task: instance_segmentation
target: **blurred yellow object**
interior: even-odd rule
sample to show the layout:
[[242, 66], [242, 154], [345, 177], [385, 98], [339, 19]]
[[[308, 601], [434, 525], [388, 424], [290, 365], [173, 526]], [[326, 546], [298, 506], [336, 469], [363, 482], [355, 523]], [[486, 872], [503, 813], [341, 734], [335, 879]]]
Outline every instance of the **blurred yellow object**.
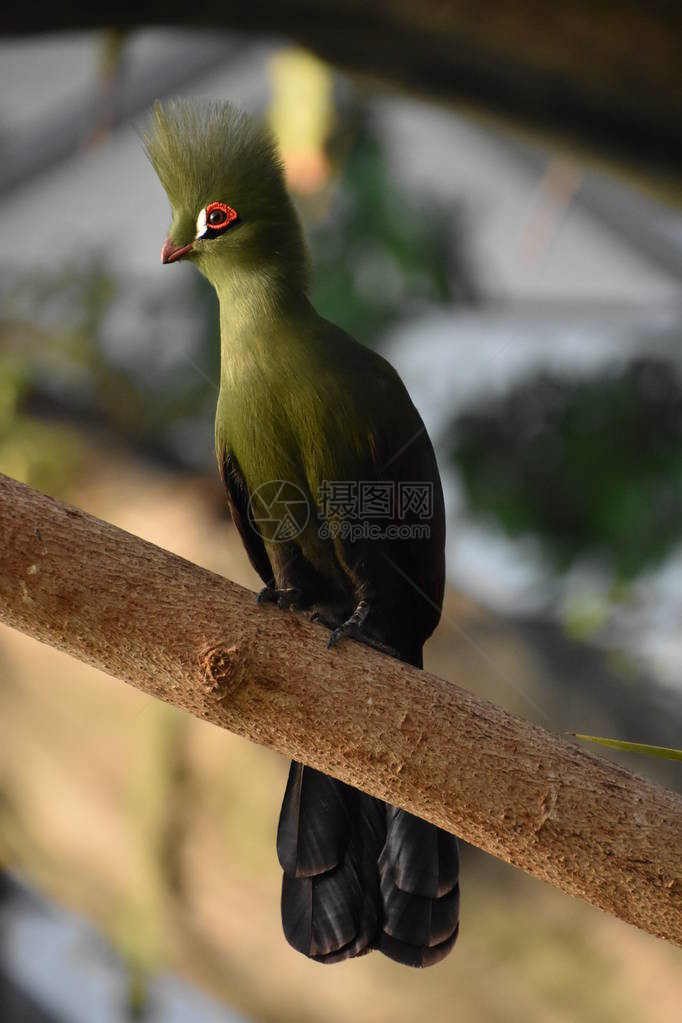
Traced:
[[288, 186], [294, 191], [306, 195], [319, 191], [327, 182], [331, 167], [325, 149], [325, 144], [334, 122], [331, 73], [326, 65], [308, 52], [297, 49], [287, 49], [277, 54], [269, 64], [273, 90], [269, 113], [270, 125], [279, 141], [284, 161]]

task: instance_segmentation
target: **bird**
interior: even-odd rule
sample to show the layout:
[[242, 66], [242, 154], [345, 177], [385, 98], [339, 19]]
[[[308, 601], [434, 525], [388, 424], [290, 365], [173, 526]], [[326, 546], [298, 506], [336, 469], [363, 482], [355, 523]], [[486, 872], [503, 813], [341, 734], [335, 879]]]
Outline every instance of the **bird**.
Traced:
[[[319, 314], [309, 299], [311, 267], [300, 219], [287, 189], [276, 140], [261, 122], [224, 101], [174, 99], [156, 103], [143, 136], [147, 155], [171, 203], [171, 225], [162, 249], [162, 263], [192, 262], [216, 290], [220, 311], [221, 370], [215, 429], [216, 453], [231, 515], [251, 563], [264, 583], [257, 600], [307, 614], [327, 630], [328, 647], [351, 638], [421, 669], [424, 644], [440, 620], [445, 580], [445, 512], [439, 471], [430, 438], [401, 378], [389, 362]], [[331, 964], [377, 950], [399, 963], [420, 968], [440, 962], [454, 945], [459, 929], [459, 856], [456, 836], [295, 760], [290, 767], [277, 832], [277, 854], [282, 870], [281, 911], [284, 936], [293, 948], [316, 962]]]

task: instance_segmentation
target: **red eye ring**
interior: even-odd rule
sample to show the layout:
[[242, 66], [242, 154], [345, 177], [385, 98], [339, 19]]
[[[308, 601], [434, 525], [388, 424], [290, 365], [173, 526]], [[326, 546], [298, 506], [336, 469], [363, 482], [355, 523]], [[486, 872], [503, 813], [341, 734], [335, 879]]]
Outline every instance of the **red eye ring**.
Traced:
[[[239, 216], [237, 212], [227, 204], [219, 201], [214, 201], [207, 205], [205, 211], [207, 228], [218, 230], [224, 229]], [[215, 213], [223, 214], [222, 218], [216, 217], [211, 223], [211, 215]]]

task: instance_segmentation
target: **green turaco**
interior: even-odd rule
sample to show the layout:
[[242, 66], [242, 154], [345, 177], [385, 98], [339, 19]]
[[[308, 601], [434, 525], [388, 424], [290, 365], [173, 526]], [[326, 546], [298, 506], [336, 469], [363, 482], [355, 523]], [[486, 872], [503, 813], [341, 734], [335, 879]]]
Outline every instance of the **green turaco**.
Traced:
[[[265, 128], [225, 103], [175, 101], [157, 105], [145, 138], [148, 154], [171, 203], [173, 221], [162, 251], [162, 262], [191, 261], [215, 288], [220, 304], [221, 378], [216, 420], [216, 450], [231, 513], [251, 562], [264, 582], [258, 599], [309, 612], [328, 629], [329, 646], [349, 637], [422, 667], [422, 646], [439, 621], [444, 589], [444, 508], [438, 468], [427, 432], [399, 376], [384, 359], [320, 316], [308, 300], [309, 262], [300, 223], [287, 191], [275, 143]], [[442, 960], [456, 940], [459, 919], [458, 850], [455, 836], [294, 761], [290, 769], [277, 833], [277, 851], [283, 871], [282, 916], [285, 937], [296, 950], [329, 964], [376, 949], [401, 963], [423, 967]]]

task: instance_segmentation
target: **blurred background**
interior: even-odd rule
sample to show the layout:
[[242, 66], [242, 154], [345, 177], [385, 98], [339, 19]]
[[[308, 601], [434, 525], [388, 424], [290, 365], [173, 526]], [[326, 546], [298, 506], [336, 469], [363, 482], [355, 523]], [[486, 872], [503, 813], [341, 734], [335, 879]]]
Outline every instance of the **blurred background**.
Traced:
[[[448, 508], [448, 587], [443, 622], [427, 647], [427, 668], [547, 727], [680, 747], [682, 736], [682, 231], [679, 132], [682, 115], [679, 12], [666, 2], [514, 4], [408, 4], [326, 1], [313, 19], [306, 4], [229, 5], [208, 15], [151, 5], [143, 28], [124, 27], [115, 5], [48, 13], [30, 5], [2, 15], [0, 45], [0, 470], [255, 589], [258, 584], [229, 520], [214, 461], [213, 427], [219, 359], [217, 300], [192, 266], [161, 267], [159, 255], [170, 217], [165, 196], [143, 152], [139, 132], [153, 99], [169, 95], [223, 97], [266, 119], [280, 138], [288, 180], [304, 220], [315, 266], [314, 300], [320, 311], [387, 356], [401, 372], [436, 444]], [[275, 831], [287, 766], [281, 757], [183, 714], [15, 632], [0, 627], [0, 1001], [3, 1021], [116, 1021], [385, 1021], [677, 1021], [682, 1000], [682, 953], [469, 847], [463, 851], [462, 931], [453, 955], [427, 973], [408, 971], [377, 955], [325, 969], [293, 953], [281, 935]], [[680, 765], [623, 755], [620, 762], [681, 790]]]

